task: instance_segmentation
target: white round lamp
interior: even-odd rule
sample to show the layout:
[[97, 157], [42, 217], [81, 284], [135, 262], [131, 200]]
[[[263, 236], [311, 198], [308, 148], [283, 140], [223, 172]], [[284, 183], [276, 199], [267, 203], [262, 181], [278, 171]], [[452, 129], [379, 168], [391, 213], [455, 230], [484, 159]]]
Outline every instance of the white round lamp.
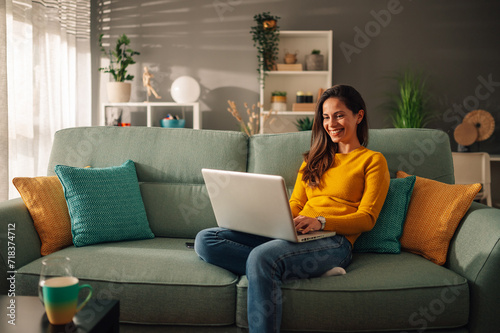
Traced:
[[171, 89], [171, 95], [174, 101], [178, 103], [192, 103], [197, 101], [200, 95], [200, 86], [197, 81], [193, 78], [188, 76], [181, 76], [175, 80], [172, 84]]

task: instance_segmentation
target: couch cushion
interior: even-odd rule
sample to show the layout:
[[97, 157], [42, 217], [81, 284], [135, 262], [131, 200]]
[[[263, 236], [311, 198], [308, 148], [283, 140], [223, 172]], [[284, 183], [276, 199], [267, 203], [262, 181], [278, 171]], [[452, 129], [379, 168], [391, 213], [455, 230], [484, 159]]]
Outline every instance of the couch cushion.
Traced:
[[399, 240], [402, 234], [409, 204], [416, 178], [416, 176], [411, 176], [400, 179], [391, 179], [389, 189], [382, 209], [372, 230], [363, 233], [356, 239], [353, 249], [354, 252], [364, 252], [391, 253], [396, 254], [401, 252], [401, 245]]
[[115, 241], [145, 239], [154, 237], [149, 225], [140, 191], [136, 173], [136, 169], [133, 161], [129, 160], [119, 166], [103, 168], [79, 168], [61, 165], [56, 165], [55, 170], [61, 182], [71, 218], [71, 229], [73, 237], [73, 243], [77, 246], [85, 246], [98, 243]]
[[[403, 170], [410, 174], [432, 179], [450, 184], [454, 184], [453, 163], [448, 135], [441, 130], [427, 129], [370, 129], [367, 149], [381, 152], [387, 160], [391, 177], [395, 179], [397, 170]], [[251, 137], [249, 143], [248, 172], [283, 175], [288, 187], [293, 187], [297, 173], [303, 159], [302, 154], [309, 150], [311, 138], [311, 130], [293, 133], [256, 135]]]
[[265, 174], [280, 175], [284, 177], [286, 184], [289, 189], [294, 186], [298, 172], [303, 160], [302, 154], [309, 150], [311, 138], [311, 131], [301, 131], [303, 132], [276, 134], [267, 134], [257, 135], [250, 137], [249, 142], [248, 172]]
[[48, 169], [48, 175], [54, 174], [54, 166], [58, 164], [73, 166], [90, 165], [96, 168], [120, 165], [126, 158], [135, 161], [138, 179], [141, 184], [141, 192], [150, 226], [156, 236], [194, 238], [199, 230], [216, 225], [215, 220], [206, 191], [201, 169], [210, 168], [237, 171], [245, 171], [247, 167], [248, 137], [240, 132], [205, 130], [134, 127], [82, 127], [61, 130], [56, 133]]
[[52, 176], [48, 177], [17, 177], [13, 179], [13, 183], [19, 192], [33, 220], [34, 226], [40, 238], [41, 244], [41, 255], [47, 255], [73, 244], [72, 239], [70, 218], [62, 186], [57, 176]]
[[[467, 280], [452, 271], [436, 265], [414, 254], [403, 252], [399, 254], [377, 254], [369, 253], [355, 254], [352, 263], [347, 269], [346, 275], [297, 280], [283, 285], [283, 310], [282, 329], [298, 331], [320, 331], [343, 332], [387, 330], [403, 331], [426, 330], [426, 329], [460, 327], [467, 324], [469, 309], [469, 293]], [[238, 326], [247, 327], [246, 298], [248, 280], [244, 276], [237, 285], [237, 313], [236, 321]], [[315, 315], [310, 315], [313, 308]]]
[[213, 227], [217, 225], [211, 204], [207, 193], [206, 186], [201, 184], [180, 184], [158, 183], [145, 183], [141, 185], [141, 191], [150, 225], [153, 232], [156, 236], [167, 237], [194, 238], [199, 231], [206, 228]]
[[[413, 193], [411, 199], [401, 241], [402, 248], [414, 253], [418, 254], [439, 265], [443, 265], [446, 261], [449, 244], [460, 222], [465, 214], [468, 210], [473, 200], [481, 188], [481, 184], [459, 185], [461, 184], [454, 185], [446, 184], [417, 176]], [[399, 178], [409, 176], [400, 170], [397, 174]]]
[[90, 165], [95, 168], [112, 166], [121, 164], [125, 160], [130, 159], [135, 162], [139, 182], [158, 182], [204, 184], [200, 168], [212, 168], [239, 171], [245, 171], [247, 163], [247, 136], [239, 132], [184, 129], [168, 129], [157, 127], [112, 127], [83, 127], [66, 129], [56, 132], [48, 168], [48, 175], [54, 175], [54, 166], [58, 164], [73, 166]]
[[[80, 248], [70, 247], [53, 254], [69, 256], [72, 263], [73, 274], [80, 279], [82, 283], [88, 283], [94, 288], [94, 298], [120, 299], [120, 321], [158, 324], [227, 325], [234, 323], [235, 313], [235, 287], [238, 277], [225, 270], [203, 262], [192, 249], [187, 249], [185, 243], [189, 239], [154, 238], [156, 239], [100, 244]], [[37, 295], [37, 286], [41, 264], [41, 258], [19, 269], [16, 278], [16, 292], [20, 295]]]
[[453, 162], [451, 152], [448, 134], [440, 130], [430, 129], [373, 129], [369, 131], [369, 137], [368, 148], [382, 153], [387, 160], [391, 178], [395, 178], [397, 171], [402, 170], [410, 174], [431, 179], [450, 184], [454, 184]]

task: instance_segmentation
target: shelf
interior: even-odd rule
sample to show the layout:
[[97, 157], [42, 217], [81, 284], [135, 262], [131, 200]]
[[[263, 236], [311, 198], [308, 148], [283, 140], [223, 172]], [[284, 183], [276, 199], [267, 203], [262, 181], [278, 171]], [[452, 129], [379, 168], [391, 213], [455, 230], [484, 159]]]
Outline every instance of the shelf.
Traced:
[[105, 125], [106, 109], [108, 107], [141, 107], [146, 109], [146, 122], [148, 127], [153, 127], [153, 108], [162, 107], [192, 107], [193, 129], [202, 129], [202, 116], [199, 105], [199, 102], [189, 103], [163, 102], [128, 102], [126, 103], [103, 103], [101, 109], [100, 121], [101, 125]]
[[[272, 115], [287, 116], [305, 116], [303, 115], [310, 116], [314, 116], [315, 112], [316, 111], [281, 111], [277, 112], [272, 112]], [[263, 115], [267, 115], [271, 112], [269, 111], [261, 111], [261, 114]]]
[[500, 162], [500, 155], [496, 154], [492, 154], [491, 156], [490, 154], [490, 161], [499, 162]]
[[333, 33], [331, 30], [287, 31], [280, 31], [280, 37], [277, 63], [283, 63], [286, 53], [290, 53], [297, 54], [297, 62], [303, 65], [303, 70], [305, 67], [305, 58], [315, 49], [320, 51], [320, 54], [324, 56], [323, 70], [319, 71], [270, 71], [266, 72], [265, 83], [260, 85], [260, 96], [259, 101], [261, 105], [260, 111], [261, 121], [260, 133], [278, 133], [292, 131], [296, 130], [294, 123], [297, 118], [306, 116], [314, 117], [314, 111], [290, 111], [272, 112], [272, 116], [268, 119], [274, 119], [273, 123], [263, 124], [262, 119], [270, 114], [271, 104], [271, 95], [273, 91], [282, 91], [287, 93], [287, 106], [282, 108], [288, 110], [292, 110], [293, 103], [296, 99], [296, 94], [298, 91], [309, 92], [313, 94], [313, 102], [317, 102], [319, 89], [327, 89], [332, 86], [333, 66]]
[[273, 75], [327, 75], [331, 73], [328, 71], [268, 71], [267, 74], [275, 76]]
[[190, 106], [192, 107], [200, 104], [197, 102], [191, 103], [187, 103], [165, 102], [127, 102], [125, 103], [104, 103], [105, 106], [122, 106], [126, 107], [130, 106], [137, 107], [137, 106], [142, 107], [146, 107], [150, 106], [154, 107], [163, 106]]
[[280, 31], [280, 37], [305, 37], [310, 38], [314, 37], [327, 38], [332, 34], [331, 30], [298, 30], [294, 31], [290, 30], [283, 30], [285, 31]]

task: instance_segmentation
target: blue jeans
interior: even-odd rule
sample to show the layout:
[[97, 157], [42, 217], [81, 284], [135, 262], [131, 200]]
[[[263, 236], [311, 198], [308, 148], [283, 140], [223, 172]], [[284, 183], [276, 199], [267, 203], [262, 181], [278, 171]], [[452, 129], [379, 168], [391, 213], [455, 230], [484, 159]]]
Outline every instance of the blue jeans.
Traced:
[[301, 243], [295, 243], [278, 239], [273, 239], [220, 228], [210, 228], [199, 232], [195, 241], [195, 249], [200, 258], [207, 262], [226, 269], [238, 275], [247, 275], [248, 283], [247, 299], [249, 328], [251, 333], [276, 332], [280, 331], [282, 311], [282, 298], [281, 283], [292, 280], [318, 277], [332, 268], [339, 266], [345, 268], [350, 264], [352, 256], [351, 252], [352, 248], [350, 243], [344, 236], [338, 235], [332, 237]]

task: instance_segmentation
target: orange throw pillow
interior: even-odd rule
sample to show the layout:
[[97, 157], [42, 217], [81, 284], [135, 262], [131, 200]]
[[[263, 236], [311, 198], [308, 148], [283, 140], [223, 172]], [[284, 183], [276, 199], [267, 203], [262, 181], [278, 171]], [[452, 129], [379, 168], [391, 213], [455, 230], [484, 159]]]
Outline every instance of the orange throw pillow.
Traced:
[[[446, 261], [449, 244], [461, 220], [469, 208], [474, 198], [481, 188], [481, 184], [461, 185], [451, 185], [417, 176], [410, 202], [402, 235], [400, 241], [403, 249], [420, 255], [429, 260], [439, 265], [443, 265]], [[397, 178], [404, 178], [410, 176], [402, 171], [397, 171]]]
[[62, 186], [57, 176], [51, 176], [49, 177], [17, 177], [13, 179], [13, 184], [17, 189], [21, 196], [34, 222], [34, 226], [41, 240], [41, 255], [44, 256], [57, 251], [73, 244], [71, 230], [71, 222]]

